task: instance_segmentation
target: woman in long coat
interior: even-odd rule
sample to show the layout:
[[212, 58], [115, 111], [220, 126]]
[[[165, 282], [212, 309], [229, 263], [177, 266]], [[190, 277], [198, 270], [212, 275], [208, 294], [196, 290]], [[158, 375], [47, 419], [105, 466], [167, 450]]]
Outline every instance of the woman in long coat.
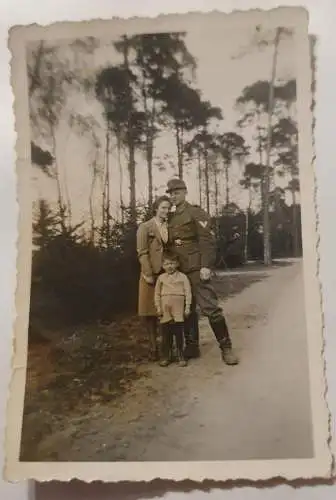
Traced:
[[153, 204], [154, 217], [140, 225], [137, 232], [137, 252], [141, 269], [139, 285], [138, 313], [145, 321], [150, 343], [150, 353], [151, 359], [158, 360], [157, 331], [157, 315], [154, 304], [154, 292], [156, 280], [162, 269], [162, 257], [164, 248], [168, 241], [168, 227], [167, 220], [169, 211], [171, 207], [170, 199], [166, 196], [160, 196]]

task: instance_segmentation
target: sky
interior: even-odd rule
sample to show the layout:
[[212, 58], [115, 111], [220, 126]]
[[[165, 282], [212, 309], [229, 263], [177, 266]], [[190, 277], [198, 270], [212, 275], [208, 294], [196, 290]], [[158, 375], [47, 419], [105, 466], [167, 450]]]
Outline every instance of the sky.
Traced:
[[[273, 49], [271, 45], [261, 50], [252, 43], [256, 36], [255, 26], [251, 25], [240, 30], [227, 28], [225, 32], [205, 25], [197, 25], [186, 34], [185, 41], [187, 48], [197, 60], [196, 87], [201, 90], [203, 98], [209, 100], [213, 105], [221, 108], [224, 118], [219, 127], [220, 132], [239, 131], [249, 143], [253, 135], [251, 130], [237, 131], [236, 124], [239, 115], [235, 104], [244, 87], [257, 81], [270, 79]], [[57, 156], [62, 172], [62, 183], [67, 186], [71, 201], [74, 222], [88, 219], [89, 211], [89, 196], [91, 180], [90, 163], [92, 156], [92, 146], [90, 140], [82, 137], [71, 130], [65, 120], [61, 120], [57, 135]], [[176, 168], [167, 167], [162, 173], [155, 169], [154, 176], [155, 194], [163, 194], [168, 179], [176, 175], [177, 163], [175, 141], [172, 133], [166, 133], [156, 141], [154, 156], [161, 159], [167, 155], [171, 156]], [[99, 46], [91, 56], [86, 55], [78, 62], [91, 74], [108, 65], [120, 63], [120, 57], [115, 51], [112, 40], [100, 40]], [[282, 81], [297, 77], [292, 39], [283, 38], [280, 42], [277, 69], [277, 80]], [[67, 110], [75, 110], [85, 115], [92, 115], [101, 127], [100, 136], [104, 150], [104, 123], [101, 106], [96, 102], [89, 102], [81, 95], [69, 95]], [[43, 198], [53, 204], [56, 200], [55, 183], [34, 167], [32, 180], [34, 201]], [[231, 200], [239, 204], [243, 209], [247, 207], [248, 199], [247, 192], [241, 188], [239, 184], [244, 168], [236, 161], [230, 172], [230, 186]], [[112, 214], [118, 217], [119, 209], [119, 169], [115, 150], [110, 156], [112, 181], [111, 192]], [[147, 179], [146, 162], [143, 155], [137, 154], [136, 179], [137, 197], [140, 202], [147, 200]], [[196, 164], [186, 167], [185, 180], [188, 186], [189, 201], [197, 203], [199, 199]], [[123, 183], [123, 196], [126, 203], [128, 198], [128, 178], [126, 160], [124, 156]], [[100, 216], [101, 194], [97, 184], [95, 208], [98, 217]], [[225, 189], [224, 178], [220, 178], [219, 183], [221, 203], [223, 202]], [[277, 185], [283, 187], [288, 184], [288, 179], [277, 179]], [[66, 51], [68, 41], [56, 41]], [[258, 209], [258, 197], [255, 197], [255, 208]], [[248, 161], [257, 161], [256, 157], [252, 155]], [[103, 150], [100, 155], [100, 161], [103, 162]]]

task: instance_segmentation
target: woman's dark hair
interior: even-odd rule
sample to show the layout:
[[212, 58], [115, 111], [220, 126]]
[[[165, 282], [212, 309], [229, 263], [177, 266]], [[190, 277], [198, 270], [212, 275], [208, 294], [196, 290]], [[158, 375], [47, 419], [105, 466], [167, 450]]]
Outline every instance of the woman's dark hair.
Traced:
[[167, 195], [164, 195], [157, 197], [153, 204], [153, 214], [155, 215], [159, 207], [163, 202], [168, 202], [171, 206], [171, 201], [169, 197]]

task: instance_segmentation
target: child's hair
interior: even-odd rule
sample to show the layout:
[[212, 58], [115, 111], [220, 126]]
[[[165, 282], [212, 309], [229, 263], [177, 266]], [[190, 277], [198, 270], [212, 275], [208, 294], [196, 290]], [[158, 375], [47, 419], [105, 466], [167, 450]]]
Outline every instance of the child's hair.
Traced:
[[163, 262], [166, 261], [172, 261], [179, 265], [179, 257], [173, 252], [169, 251], [165, 251], [163, 255]]

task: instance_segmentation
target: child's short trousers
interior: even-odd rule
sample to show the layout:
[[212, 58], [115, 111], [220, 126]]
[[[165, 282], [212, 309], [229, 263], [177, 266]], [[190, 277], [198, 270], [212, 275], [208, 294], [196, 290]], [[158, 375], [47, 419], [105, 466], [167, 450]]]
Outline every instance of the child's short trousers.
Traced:
[[162, 296], [161, 301], [162, 312], [163, 314], [160, 320], [161, 323], [165, 323], [173, 321], [176, 322], [184, 322], [184, 316], [185, 300], [184, 296], [178, 295], [170, 295], [168, 296]]

